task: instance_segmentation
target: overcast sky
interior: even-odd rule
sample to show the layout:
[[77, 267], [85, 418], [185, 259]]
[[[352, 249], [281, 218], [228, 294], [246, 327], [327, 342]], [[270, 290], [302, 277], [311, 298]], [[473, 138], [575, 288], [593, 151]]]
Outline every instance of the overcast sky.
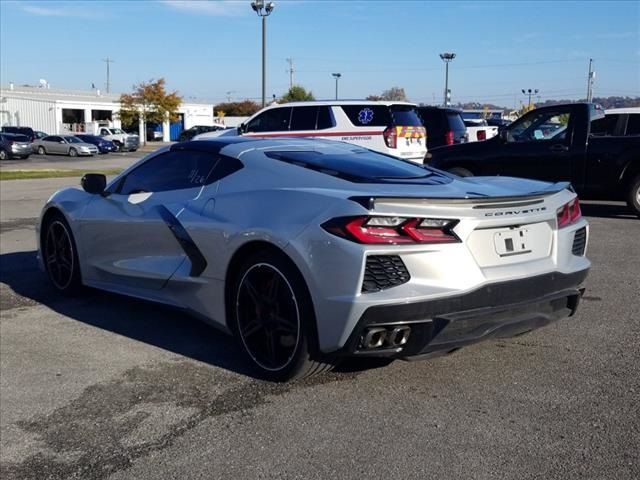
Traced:
[[[640, 1], [527, 2], [321, 1], [280, 1], [267, 21], [267, 96], [283, 94], [289, 84], [287, 57], [293, 59], [295, 83], [311, 90], [317, 98], [333, 98], [335, 85], [331, 73], [341, 72], [340, 97], [361, 98], [395, 86], [403, 87], [410, 99], [417, 102], [440, 103], [444, 86], [444, 66], [438, 54], [449, 50], [458, 54], [449, 68], [453, 102], [477, 100], [512, 107], [523, 99], [521, 88], [539, 88], [541, 98], [585, 98], [589, 57], [593, 58], [596, 72], [595, 96], [640, 95]], [[134, 83], [164, 76], [169, 86], [185, 97], [219, 101], [249, 98], [257, 100], [261, 94], [261, 23], [247, 1], [72, 1], [0, 1], [0, 83], [35, 84], [43, 77], [55, 88], [85, 89], [105, 87], [107, 56], [115, 60], [111, 67], [112, 92], [129, 91]]]

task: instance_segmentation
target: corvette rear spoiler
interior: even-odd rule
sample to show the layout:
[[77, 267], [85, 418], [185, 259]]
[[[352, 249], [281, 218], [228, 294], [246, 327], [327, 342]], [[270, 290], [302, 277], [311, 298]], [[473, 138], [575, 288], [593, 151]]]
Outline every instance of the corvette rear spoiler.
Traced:
[[441, 204], [456, 205], [474, 204], [474, 208], [490, 208], [499, 204], [500, 207], [519, 206], [531, 205], [542, 202], [542, 198], [555, 194], [566, 189], [574, 193], [574, 190], [569, 182], [559, 182], [548, 185], [550, 186], [545, 189], [533, 192], [529, 192], [518, 195], [502, 196], [486, 196], [482, 194], [468, 191], [464, 197], [436, 197], [414, 196], [382, 196], [378, 197], [370, 196], [355, 196], [349, 197], [349, 200], [356, 202], [368, 210], [374, 209], [376, 203], [391, 203], [405, 201], [435, 205]]

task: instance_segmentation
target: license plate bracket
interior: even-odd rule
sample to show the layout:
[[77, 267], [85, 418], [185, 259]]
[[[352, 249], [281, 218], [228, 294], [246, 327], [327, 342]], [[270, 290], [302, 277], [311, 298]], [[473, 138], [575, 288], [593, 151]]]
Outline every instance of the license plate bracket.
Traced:
[[528, 247], [529, 241], [529, 230], [526, 228], [515, 228], [504, 231], [496, 232], [494, 236], [494, 246], [497, 254], [501, 257], [508, 257], [510, 256], [531, 253], [532, 249]]

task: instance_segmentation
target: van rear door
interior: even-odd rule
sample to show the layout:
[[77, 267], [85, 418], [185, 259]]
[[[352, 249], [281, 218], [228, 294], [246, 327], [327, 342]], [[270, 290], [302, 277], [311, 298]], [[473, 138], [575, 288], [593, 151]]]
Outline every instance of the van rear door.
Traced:
[[[397, 150], [397, 156], [401, 158], [411, 160], [421, 164], [427, 152], [426, 139], [426, 130], [414, 107], [411, 105], [398, 104], [389, 106], [392, 122], [391, 126], [395, 131], [395, 147]], [[388, 142], [388, 134], [384, 136], [388, 146], [392, 147], [392, 142]]]

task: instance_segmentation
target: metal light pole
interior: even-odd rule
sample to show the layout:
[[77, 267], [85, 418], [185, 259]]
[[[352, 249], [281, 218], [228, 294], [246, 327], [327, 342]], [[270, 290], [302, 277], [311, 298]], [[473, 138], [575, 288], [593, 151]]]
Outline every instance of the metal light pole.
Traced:
[[446, 52], [439, 55], [441, 59], [445, 62], [445, 82], [444, 99], [443, 103], [445, 107], [449, 105], [449, 100], [448, 75], [448, 67], [450, 62], [456, 57], [456, 53], [448, 53]]
[[266, 17], [271, 14], [275, 6], [274, 2], [265, 3], [264, 0], [255, 0], [250, 3], [252, 8], [262, 20], [262, 107], [264, 108], [266, 104]]
[[335, 99], [338, 100], [338, 81], [341, 77], [341, 73], [332, 73], [332, 75], [335, 79]]
[[528, 95], [528, 109], [531, 109], [532, 103], [531, 105], [531, 101], [532, 95], [534, 95], [538, 94], [539, 90], [537, 89], [526, 89], [528, 90], [523, 89], [521, 90], [524, 95]]
[[589, 71], [588, 76], [587, 97], [587, 102], [592, 102], [593, 94], [593, 84], [595, 77], [595, 71], [592, 70], [593, 59], [589, 59]]

